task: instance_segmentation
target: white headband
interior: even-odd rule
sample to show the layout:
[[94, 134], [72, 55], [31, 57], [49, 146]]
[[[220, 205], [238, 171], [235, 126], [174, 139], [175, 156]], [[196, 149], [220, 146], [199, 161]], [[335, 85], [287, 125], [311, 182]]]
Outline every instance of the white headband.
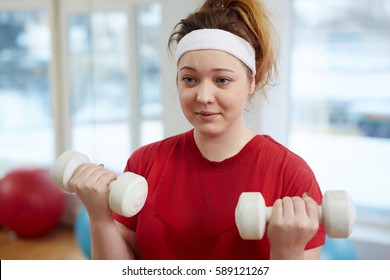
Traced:
[[176, 65], [184, 53], [197, 50], [217, 50], [226, 52], [240, 60], [250, 69], [254, 76], [256, 73], [255, 52], [251, 45], [244, 39], [230, 32], [219, 29], [198, 29], [187, 34], [180, 40], [177, 46], [175, 56]]

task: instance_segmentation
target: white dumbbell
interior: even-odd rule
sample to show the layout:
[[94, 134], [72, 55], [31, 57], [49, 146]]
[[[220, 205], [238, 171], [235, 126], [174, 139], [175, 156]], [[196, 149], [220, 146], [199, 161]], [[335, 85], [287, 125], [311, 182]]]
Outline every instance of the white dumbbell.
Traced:
[[[322, 206], [319, 206], [319, 219], [323, 224], [327, 235], [332, 238], [346, 238], [351, 234], [356, 218], [356, 210], [347, 192], [341, 190], [339, 191], [329, 191], [324, 194]], [[247, 240], [255, 240], [260, 239], [265, 235], [266, 225], [269, 221], [272, 213], [272, 207], [266, 207], [263, 196], [258, 192], [243, 192], [240, 196], [235, 212], [235, 221], [241, 237]]]
[[[112, 181], [109, 186], [110, 193], [109, 194], [109, 207], [115, 212], [123, 216], [128, 217], [136, 215], [142, 208], [146, 200], [148, 189], [147, 182], [145, 178], [134, 173], [129, 172], [125, 172]], [[52, 173], [54, 182], [57, 186], [68, 192], [73, 192], [69, 184], [69, 182], [72, 177], [74, 172], [81, 164], [90, 162], [89, 158], [85, 155], [76, 151], [69, 150], [59, 156], [55, 163]]]

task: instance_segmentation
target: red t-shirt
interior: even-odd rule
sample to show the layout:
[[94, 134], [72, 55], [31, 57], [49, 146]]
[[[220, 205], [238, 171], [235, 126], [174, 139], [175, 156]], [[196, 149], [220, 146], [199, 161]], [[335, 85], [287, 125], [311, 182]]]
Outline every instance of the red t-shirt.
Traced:
[[[322, 201], [322, 195], [316, 179], [308, 165], [302, 159], [268, 136], [257, 135], [248, 142], [238, 154], [221, 162], [212, 162], [203, 157], [197, 147], [191, 131], [140, 148], [129, 158], [125, 171], [130, 171], [146, 177], [148, 184], [148, 197], [143, 208], [135, 217], [128, 218], [112, 213], [115, 219], [136, 232], [136, 240], [142, 259], [269, 259], [270, 247], [266, 234], [262, 240], [243, 240], [239, 235], [235, 222], [235, 208], [241, 192], [261, 192], [265, 200], [267, 206], [272, 206], [275, 200], [287, 196], [300, 196], [307, 191], [320, 205]], [[322, 225], [319, 231], [307, 245], [306, 250], [325, 244], [325, 234]]]

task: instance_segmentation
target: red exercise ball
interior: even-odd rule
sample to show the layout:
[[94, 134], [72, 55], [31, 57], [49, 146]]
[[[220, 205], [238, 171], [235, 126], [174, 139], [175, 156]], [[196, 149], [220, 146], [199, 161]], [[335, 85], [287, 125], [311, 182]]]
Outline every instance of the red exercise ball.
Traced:
[[52, 229], [58, 222], [64, 210], [66, 198], [65, 193], [54, 185], [50, 171], [43, 168], [25, 168], [14, 170], [6, 174], [4, 178], [0, 181], [0, 222], [4, 228], [15, 233], [21, 237], [35, 237], [43, 235]]
[[[2, 211], [1, 209], [0, 211], [0, 229], [2, 229], [2, 223], [3, 225], [2, 220], [2, 213], [1, 215]], [[1, 201], [1, 195], [2, 197], [1, 192], [2, 182], [2, 178], [0, 178], [0, 199]], [[0, 201], [0, 206], [0, 208], [2, 204]]]

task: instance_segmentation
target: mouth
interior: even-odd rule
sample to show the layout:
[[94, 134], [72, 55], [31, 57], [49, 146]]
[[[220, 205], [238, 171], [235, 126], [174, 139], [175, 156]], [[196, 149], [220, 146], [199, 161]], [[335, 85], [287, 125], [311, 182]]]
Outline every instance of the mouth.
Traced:
[[208, 116], [217, 115], [217, 113], [213, 112], [206, 111], [202, 111], [195, 113], [201, 116]]
[[214, 119], [219, 115], [220, 115], [219, 113], [207, 111], [202, 111], [194, 113], [199, 116], [201, 119], [205, 120], [210, 121]]

